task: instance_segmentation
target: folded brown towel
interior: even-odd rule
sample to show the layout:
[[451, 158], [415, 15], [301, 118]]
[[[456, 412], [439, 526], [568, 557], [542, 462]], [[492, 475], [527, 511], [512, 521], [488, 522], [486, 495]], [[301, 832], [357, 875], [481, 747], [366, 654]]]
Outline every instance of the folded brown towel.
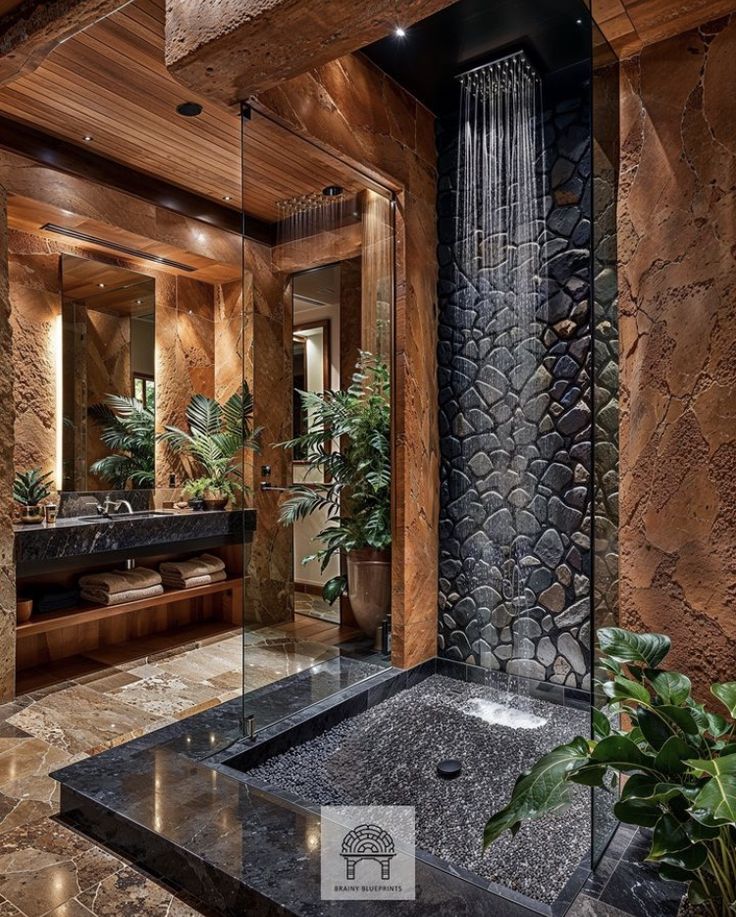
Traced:
[[160, 595], [164, 592], [164, 587], [160, 584], [146, 588], [129, 590], [125, 592], [120, 592], [113, 594], [91, 587], [83, 589], [80, 596], [83, 600], [102, 605], [111, 606], [153, 597]]
[[163, 576], [171, 575], [186, 580], [195, 577], [211, 575], [225, 570], [225, 564], [220, 558], [207, 554], [203, 554], [187, 561], [173, 561], [161, 563], [159, 569]]
[[191, 577], [186, 579], [170, 574], [164, 574], [163, 579], [163, 584], [169, 588], [182, 589], [192, 588], [222, 581], [227, 578], [227, 573], [223, 570], [219, 572], [209, 575]]
[[143, 567], [137, 567], [131, 570], [118, 570], [82, 576], [79, 581], [80, 590], [91, 589], [111, 595], [116, 595], [120, 593], [126, 593], [138, 589], [145, 589], [160, 585], [162, 581], [161, 575], [157, 571]]

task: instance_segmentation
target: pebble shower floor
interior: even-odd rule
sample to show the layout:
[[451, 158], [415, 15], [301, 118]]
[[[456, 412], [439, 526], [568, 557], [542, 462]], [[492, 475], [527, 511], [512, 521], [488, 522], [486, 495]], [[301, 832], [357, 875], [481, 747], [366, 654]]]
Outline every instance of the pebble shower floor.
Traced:
[[[484, 854], [482, 847], [483, 828], [488, 817], [505, 803], [519, 774], [545, 752], [576, 735], [589, 734], [589, 712], [509, 694], [490, 688], [436, 675], [253, 769], [246, 774], [276, 793], [285, 791], [313, 805], [411, 805], [415, 807], [417, 847], [479, 876], [522, 893], [541, 902], [552, 903], [586, 855], [590, 842], [590, 802], [587, 790], [576, 787], [573, 806], [565, 812], [524, 826], [514, 840], [506, 835]], [[449, 782], [436, 776], [437, 762], [449, 758], [461, 759], [462, 775]]]

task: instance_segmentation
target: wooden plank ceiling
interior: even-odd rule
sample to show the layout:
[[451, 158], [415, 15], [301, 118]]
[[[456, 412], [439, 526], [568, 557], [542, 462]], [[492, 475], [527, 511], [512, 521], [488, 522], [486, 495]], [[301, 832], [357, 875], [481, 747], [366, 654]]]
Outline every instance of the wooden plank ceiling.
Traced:
[[[241, 279], [241, 264], [222, 263], [172, 245], [162, 243], [100, 221], [78, 216], [68, 211], [12, 193], [8, 202], [8, 222], [11, 229], [38, 235], [62, 246], [71, 246], [98, 265], [94, 258], [122, 260], [134, 270], [144, 274], [167, 273], [187, 276], [193, 279], [211, 283], [228, 283]], [[46, 228], [48, 223], [83, 234], [88, 239], [80, 241]], [[160, 262], [162, 258], [173, 264]], [[187, 266], [177, 268], [174, 263]]]
[[84, 301], [88, 308], [119, 315], [144, 315], [152, 312], [155, 307], [155, 285], [153, 279], [143, 276], [139, 273], [122, 268], [64, 254], [62, 261], [62, 286], [64, 298], [68, 301]]
[[[164, 66], [164, 0], [137, 0], [58, 46], [35, 71], [23, 75], [0, 90], [0, 112], [142, 172], [156, 176], [234, 208], [241, 204], [240, 118], [232, 111], [191, 93], [172, 78]], [[278, 201], [316, 192], [328, 185], [338, 184], [354, 192], [362, 189], [366, 183], [357, 173], [301, 138], [297, 138], [255, 112], [245, 131], [243, 201], [246, 212], [270, 223], [278, 220]], [[199, 102], [204, 109], [199, 117], [187, 118], [176, 113], [176, 106], [185, 101]]]

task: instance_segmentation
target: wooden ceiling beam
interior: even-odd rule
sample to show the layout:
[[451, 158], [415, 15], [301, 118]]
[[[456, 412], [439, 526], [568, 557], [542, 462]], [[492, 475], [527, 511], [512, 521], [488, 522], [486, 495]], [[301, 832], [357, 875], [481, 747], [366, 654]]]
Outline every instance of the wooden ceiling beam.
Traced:
[[43, 4], [32, 0], [24, 0], [6, 11], [0, 18], [0, 85], [4, 85], [26, 71], [35, 69], [54, 47], [71, 36], [124, 5], [124, 0], [47, 0]]

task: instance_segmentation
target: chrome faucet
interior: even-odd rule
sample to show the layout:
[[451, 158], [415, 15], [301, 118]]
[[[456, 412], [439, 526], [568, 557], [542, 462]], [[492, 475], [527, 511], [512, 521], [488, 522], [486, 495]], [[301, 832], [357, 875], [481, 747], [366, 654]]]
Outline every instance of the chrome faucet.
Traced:
[[122, 506], [126, 508], [128, 514], [133, 514], [133, 508], [129, 501], [125, 500], [115, 501], [108, 495], [105, 500], [101, 505], [98, 501], [88, 501], [86, 505], [94, 506], [96, 510], [97, 515], [101, 517], [109, 517], [112, 512], [118, 512]]

